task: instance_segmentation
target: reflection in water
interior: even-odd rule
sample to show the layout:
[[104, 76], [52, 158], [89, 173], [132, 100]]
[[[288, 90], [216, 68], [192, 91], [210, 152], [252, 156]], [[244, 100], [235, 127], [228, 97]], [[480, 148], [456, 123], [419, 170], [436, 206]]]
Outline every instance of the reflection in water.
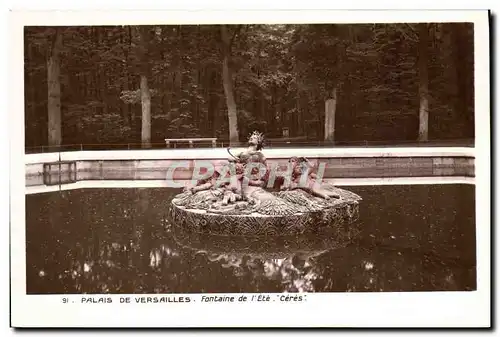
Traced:
[[215, 292], [386, 291], [473, 290], [476, 286], [475, 224], [474, 185], [404, 185], [399, 186], [357, 186], [347, 188], [363, 196], [360, 214], [361, 233], [350, 243], [333, 240], [335, 235], [326, 232], [307, 237], [254, 240], [239, 238], [207, 237], [188, 235], [171, 224], [168, 217], [169, 200], [179, 191], [170, 189], [85, 189], [26, 196], [27, 210], [27, 293], [164, 293]]
[[338, 236], [326, 231], [322, 232], [322, 237], [302, 237], [260, 238], [238, 237], [207, 236], [184, 233], [181, 229], [174, 227], [173, 236], [178, 246], [184, 249], [192, 250], [193, 254], [204, 255], [211, 262], [218, 262], [222, 268], [227, 268], [237, 277], [246, 279], [258, 289], [264, 284], [271, 282], [280, 287], [274, 291], [303, 292], [314, 291], [313, 281], [319, 277], [314, 269], [314, 258], [332, 249], [346, 246], [347, 242], [339, 242]]

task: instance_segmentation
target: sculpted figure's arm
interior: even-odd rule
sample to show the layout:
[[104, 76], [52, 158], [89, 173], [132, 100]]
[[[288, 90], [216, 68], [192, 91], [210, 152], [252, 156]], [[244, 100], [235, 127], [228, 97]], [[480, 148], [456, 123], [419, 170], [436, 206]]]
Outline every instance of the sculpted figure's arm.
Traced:
[[227, 152], [228, 152], [230, 156], [229, 155], [228, 161], [232, 163], [236, 162], [241, 160], [241, 156], [242, 156], [244, 152], [239, 152], [239, 153], [235, 155], [232, 153], [230, 148], [227, 148]]
[[267, 158], [265, 156], [261, 151], [260, 154], [260, 162], [265, 164], [267, 162]]
[[213, 176], [212, 178], [200, 181], [198, 183], [196, 186], [192, 186], [186, 189], [189, 191], [193, 194], [194, 194], [198, 192], [208, 190], [212, 188], [215, 184], [215, 179]]

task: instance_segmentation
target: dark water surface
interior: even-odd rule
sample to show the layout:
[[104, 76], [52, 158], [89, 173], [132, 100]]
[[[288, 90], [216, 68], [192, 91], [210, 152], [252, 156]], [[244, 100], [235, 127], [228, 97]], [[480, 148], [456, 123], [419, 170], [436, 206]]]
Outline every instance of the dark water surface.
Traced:
[[169, 201], [179, 190], [160, 188], [123, 189], [85, 189], [30, 195], [26, 195], [27, 227], [27, 293], [41, 293], [148, 293], [253, 292], [314, 291], [319, 292], [469, 290], [476, 290], [475, 201], [475, 187], [471, 185], [402, 185], [398, 186], [362, 186], [344, 187], [364, 197], [360, 207], [360, 223], [362, 231], [350, 245], [339, 248], [329, 240], [328, 232], [295, 239], [278, 241], [261, 240], [257, 245], [241, 239], [205, 238], [187, 236], [177, 230], [168, 217]]

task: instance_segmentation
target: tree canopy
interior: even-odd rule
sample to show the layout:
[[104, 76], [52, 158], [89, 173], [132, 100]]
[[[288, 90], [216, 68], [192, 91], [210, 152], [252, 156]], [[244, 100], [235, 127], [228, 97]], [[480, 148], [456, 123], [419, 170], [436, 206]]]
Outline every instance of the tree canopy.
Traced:
[[[60, 81], [61, 144], [109, 144], [140, 143], [145, 119], [141, 93], [141, 77], [147, 80], [147, 91], [150, 97], [150, 142], [163, 143], [164, 138], [213, 137], [223, 140], [230, 139], [227, 92], [224, 82], [223, 62], [226, 56], [237, 120], [237, 137], [240, 142], [254, 129], [265, 133], [268, 138], [281, 138], [285, 127], [290, 136], [317, 141], [324, 139], [325, 101], [336, 95], [335, 140], [340, 142], [373, 141], [417, 141], [419, 132], [420, 85], [422, 68], [427, 72], [428, 90], [429, 140], [474, 138], [474, 84], [473, 25], [466, 23], [442, 23], [422, 24], [428, 37], [422, 45], [418, 24], [395, 24], [227, 25], [221, 35], [221, 26], [210, 25], [100, 26], [62, 27], [25, 27], [25, 87], [26, 147], [47, 145], [50, 108], [49, 78], [53, 73]], [[59, 73], [50, 72], [48, 60], [54, 54], [58, 33], [61, 41], [58, 51]], [[418, 66], [419, 56], [427, 55], [423, 68]]]

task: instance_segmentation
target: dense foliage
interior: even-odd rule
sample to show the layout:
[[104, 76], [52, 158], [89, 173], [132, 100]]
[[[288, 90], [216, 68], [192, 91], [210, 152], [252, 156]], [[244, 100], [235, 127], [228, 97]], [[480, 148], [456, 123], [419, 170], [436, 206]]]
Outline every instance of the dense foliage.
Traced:
[[239, 138], [242, 142], [250, 131], [257, 129], [265, 133], [268, 138], [282, 137], [284, 128], [288, 128], [290, 137], [301, 137], [316, 141], [324, 139], [325, 100], [335, 95], [337, 99], [335, 118], [335, 141], [416, 141], [419, 133], [420, 82], [418, 62], [420, 55], [426, 55], [424, 69], [428, 70], [429, 114], [429, 140], [474, 138], [474, 90], [473, 25], [464, 23], [440, 24], [426, 24], [427, 39], [422, 50], [417, 24], [289, 25], [242, 25], [226, 27], [230, 43], [226, 50], [219, 26], [201, 25], [149, 26], [25, 27], [25, 66], [26, 146], [39, 146], [48, 144], [48, 117], [51, 109], [48, 102], [48, 61], [56, 34], [62, 34], [62, 46], [60, 50], [60, 97], [62, 144], [101, 144], [140, 143], [144, 112], [141, 108], [141, 75], [146, 78], [151, 98], [151, 143], [162, 143], [164, 138], [201, 137], [216, 137], [229, 140], [228, 108], [223, 83], [222, 58], [227, 50], [236, 107]]

